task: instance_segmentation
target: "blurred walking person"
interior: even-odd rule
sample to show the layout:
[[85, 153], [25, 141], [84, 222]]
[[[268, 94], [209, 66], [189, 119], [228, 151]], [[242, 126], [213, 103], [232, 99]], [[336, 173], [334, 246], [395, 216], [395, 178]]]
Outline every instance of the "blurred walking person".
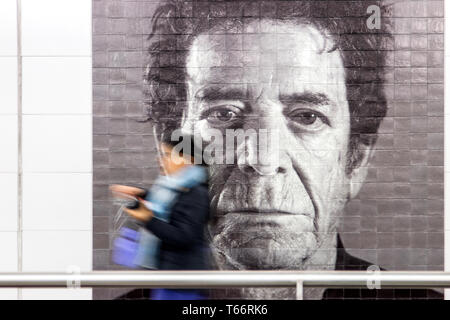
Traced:
[[[150, 190], [121, 185], [113, 185], [109, 188], [115, 196], [125, 195], [137, 198], [139, 203], [136, 209], [125, 208], [125, 212], [138, 221], [144, 229], [139, 246], [139, 265], [150, 269], [154, 268], [162, 270], [203, 270], [210, 269], [209, 258], [209, 246], [206, 236], [206, 228], [210, 215], [210, 204], [208, 192], [208, 170], [202, 156], [202, 149], [194, 143], [194, 138], [190, 135], [182, 135], [174, 141], [169, 137], [162, 140], [160, 147], [160, 162], [162, 173]], [[157, 300], [197, 300], [206, 298], [206, 294], [203, 290], [195, 289], [162, 289], [151, 290], [151, 298]], [[196, 159], [201, 159], [201, 163], [196, 164]], [[157, 244], [153, 238], [157, 238]]]

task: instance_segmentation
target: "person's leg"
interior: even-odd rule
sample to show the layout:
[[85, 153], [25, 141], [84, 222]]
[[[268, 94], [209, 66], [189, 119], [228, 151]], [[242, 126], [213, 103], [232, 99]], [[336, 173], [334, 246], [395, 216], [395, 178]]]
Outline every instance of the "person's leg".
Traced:
[[192, 289], [155, 289], [152, 292], [151, 299], [154, 300], [204, 300], [205, 298], [204, 294], [198, 290]]

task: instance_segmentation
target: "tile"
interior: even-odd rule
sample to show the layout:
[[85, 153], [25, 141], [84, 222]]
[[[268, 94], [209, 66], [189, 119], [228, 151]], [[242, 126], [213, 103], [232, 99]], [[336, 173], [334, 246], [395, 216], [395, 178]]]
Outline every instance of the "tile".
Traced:
[[18, 210], [17, 193], [18, 195], [17, 187], [18, 175], [15, 173], [0, 173], [0, 194], [2, 195], [2, 199], [6, 199], [2, 203], [2, 212], [0, 215], [0, 231], [17, 231], [17, 218]]
[[[445, 267], [445, 271], [450, 271], [450, 212], [447, 207], [445, 211], [445, 235], [444, 242], [445, 240], [444, 251]], [[449, 61], [450, 56], [448, 48], [449, 39], [450, 25], [449, 23], [445, 23], [445, 42], [446, 46], [445, 55], [445, 62], [447, 66]], [[450, 164], [448, 158], [450, 157], [445, 157], [445, 177], [445, 197], [448, 202], [448, 189], [450, 186], [448, 176], [449, 178], [449, 172], [448, 172]], [[446, 152], [450, 146], [448, 142], [450, 138], [450, 130], [445, 130], [445, 135], [444, 139]], [[445, 16], [448, 18], [450, 15], [450, 6], [448, 4], [444, 6], [445, 10]], [[450, 301], [450, 289], [445, 289], [445, 299]], [[449, 97], [449, 88], [447, 84], [444, 88], [446, 97]], [[448, 98], [446, 102], [445, 112], [447, 116], [450, 108], [448, 108]], [[446, 79], [448, 79], [448, 68], [446, 68]], [[445, 119], [446, 124], [448, 125], [448, 115]]]
[[17, 137], [18, 119], [16, 115], [0, 115], [0, 150], [2, 151], [2, 155], [0, 158], [0, 172], [17, 172], [18, 160], [18, 150]]
[[92, 80], [91, 57], [27, 57], [23, 59], [23, 114], [90, 114], [92, 110]]
[[28, 289], [22, 289], [22, 294], [23, 300], [92, 300], [92, 289], [88, 288], [76, 289], [68, 289], [58, 288], [46, 289], [30, 288]]
[[2, 0], [0, 3], [0, 43], [2, 44], [0, 47], [0, 56], [13, 56], [17, 55], [17, 0]]
[[[450, 270], [450, 230], [448, 229], [445, 230], [445, 234], [444, 241], [445, 241], [444, 248], [444, 270], [445, 272], [449, 272]], [[450, 289], [446, 289], [444, 290], [445, 294], [445, 300], [450, 300]], [[448, 216], [445, 220], [449, 220]]]
[[444, 258], [445, 270], [446, 272], [450, 272], [450, 230], [446, 229], [445, 231], [444, 242]]
[[0, 114], [17, 114], [18, 106], [17, 107], [18, 95], [18, 79], [17, 75], [18, 71], [17, 58], [15, 57], [0, 57], [0, 95], [2, 98], [2, 102], [0, 106]]
[[91, 56], [91, 0], [22, 0], [22, 52], [24, 56], [65, 56], [78, 55]]
[[18, 261], [17, 238], [17, 232], [0, 232], [0, 242], [2, 245], [1, 247], [2, 249], [0, 261], [0, 272], [14, 272], [18, 271]]
[[0, 301], [3, 300], [17, 300], [18, 298], [18, 289], [14, 288], [1, 288], [0, 291]]
[[[446, 236], [447, 234], [450, 241], [450, 238], [450, 210], [448, 209], [445, 210], [444, 224], [444, 228], [446, 232]], [[449, 181], [450, 181], [449, 176], [450, 178], [450, 173], [447, 173], [446, 171], [445, 175], [446, 175], [445, 179], [444, 192], [444, 198], [447, 199], [449, 198], [449, 194], [448, 191], [450, 190], [450, 186]], [[449, 249], [449, 260], [450, 258], [450, 247]], [[450, 242], [449, 241], [449, 246], [450, 244]], [[450, 259], [449, 262], [450, 264]]]
[[92, 172], [92, 117], [88, 115], [24, 115], [23, 120], [23, 168], [24, 172]]
[[77, 266], [81, 272], [92, 270], [92, 231], [23, 231], [23, 272], [68, 272], [72, 266]]
[[25, 173], [23, 177], [23, 226], [24, 230], [92, 230], [92, 173]]

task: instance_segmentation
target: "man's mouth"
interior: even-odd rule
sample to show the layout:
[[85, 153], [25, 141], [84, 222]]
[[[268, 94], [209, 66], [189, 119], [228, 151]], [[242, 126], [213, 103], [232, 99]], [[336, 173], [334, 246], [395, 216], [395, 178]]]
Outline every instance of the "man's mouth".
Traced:
[[312, 218], [312, 214], [308, 213], [301, 213], [288, 211], [272, 209], [252, 209], [242, 208], [240, 209], [235, 209], [232, 211], [222, 213], [221, 216], [229, 214], [238, 215], [245, 215], [266, 216], [286, 216], [301, 215], [306, 216]]

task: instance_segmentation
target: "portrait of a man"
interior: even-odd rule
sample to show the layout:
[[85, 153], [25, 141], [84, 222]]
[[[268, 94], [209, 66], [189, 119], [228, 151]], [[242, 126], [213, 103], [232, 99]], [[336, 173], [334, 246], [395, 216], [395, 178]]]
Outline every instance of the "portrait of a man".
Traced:
[[[390, 74], [386, 70], [395, 45], [392, 1], [166, 1], [154, 6], [152, 18], [145, 21], [151, 24], [145, 57], [144, 98], [148, 120], [152, 124], [156, 141], [179, 130], [201, 137], [204, 143], [211, 143], [210, 130], [222, 133], [224, 142], [229, 130], [276, 132], [278, 141], [267, 144], [268, 153], [276, 147], [277, 157], [270, 157], [263, 162], [248, 161], [257, 157], [259, 144], [248, 138], [236, 143], [233, 163], [215, 163], [210, 165], [210, 199], [214, 216], [208, 228], [215, 268], [226, 270], [365, 270], [374, 263], [350, 255], [345, 249], [339, 233], [339, 224], [349, 202], [357, 198], [368, 177], [381, 124], [389, 107], [389, 91], [385, 86]], [[307, 288], [304, 295], [306, 299], [359, 298], [441, 298], [440, 294], [430, 290], [375, 290]], [[289, 299], [295, 298], [295, 289], [277, 288], [245, 288], [229, 290], [211, 290], [211, 296], [217, 298]]]

